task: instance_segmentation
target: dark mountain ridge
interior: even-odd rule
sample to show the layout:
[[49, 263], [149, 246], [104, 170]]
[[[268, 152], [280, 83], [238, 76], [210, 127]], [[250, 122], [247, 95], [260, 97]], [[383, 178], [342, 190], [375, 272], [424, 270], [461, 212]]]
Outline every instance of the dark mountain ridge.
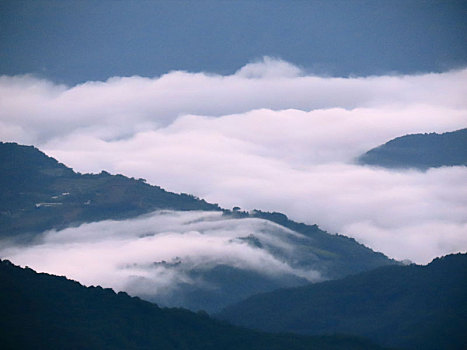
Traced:
[[217, 316], [235, 324], [266, 331], [283, 332], [293, 332], [301, 334], [352, 334], [367, 337], [385, 346], [413, 349], [464, 349], [467, 342], [467, 254], [458, 254], [436, 259], [426, 266], [411, 265], [407, 266], [387, 266], [341, 279], [290, 289], [285, 289], [254, 296], [238, 304], [229, 306]]
[[273, 335], [232, 326], [226, 323], [214, 320], [203, 314], [198, 314], [182, 309], [163, 309], [154, 304], [100, 287], [85, 287], [74, 281], [61, 277], [36, 272], [28, 268], [24, 269], [16, 266], [5, 260], [0, 260], [0, 343], [3, 349], [159, 349], [169, 350], [174, 349], [204, 350], [231, 349], [239, 350], [282, 349], [286, 350], [317, 349], [331, 350], [344, 349], [382, 349], [368, 341], [354, 337], [332, 336], [308, 337], [296, 335]]
[[451, 132], [447, 132], [442, 134], [432, 133], [426, 134], [412, 134], [396, 138], [361, 155], [356, 161], [361, 164], [374, 165], [389, 168], [416, 168], [422, 170], [434, 167], [451, 166], [462, 165], [467, 167], [467, 128]]
[[[291, 220], [284, 214], [276, 212], [267, 212], [255, 210], [250, 213], [245, 214], [249, 217], [255, 217], [269, 220], [294, 231], [300, 233], [313, 240], [313, 245], [315, 249], [310, 250], [310, 254], [315, 254], [322, 260], [332, 262], [332, 265], [327, 266], [325, 272], [326, 278], [334, 279], [361, 271], [365, 271], [370, 264], [375, 267], [385, 265], [387, 257], [383, 254], [372, 250], [352, 238], [338, 234], [333, 235], [320, 229], [317, 225], [309, 225]], [[227, 215], [239, 215], [238, 211]], [[392, 260], [390, 264], [398, 264], [396, 261]], [[347, 257], [341, 260], [335, 257]]]

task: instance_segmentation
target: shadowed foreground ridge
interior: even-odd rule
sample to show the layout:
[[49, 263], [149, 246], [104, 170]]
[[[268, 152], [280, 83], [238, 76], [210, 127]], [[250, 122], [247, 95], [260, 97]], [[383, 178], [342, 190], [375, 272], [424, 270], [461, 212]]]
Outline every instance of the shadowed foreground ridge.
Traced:
[[294, 332], [302, 334], [352, 334], [367, 337], [385, 346], [413, 349], [464, 349], [467, 342], [467, 254], [456, 254], [436, 259], [426, 266], [388, 266], [342, 279], [301, 287], [281, 290], [254, 296], [240, 303], [227, 308], [218, 316], [235, 324], [262, 330], [280, 332]]
[[5, 260], [0, 261], [0, 342], [2, 349], [181, 349], [197, 350], [238, 349], [264, 350], [335, 349], [382, 349], [362, 339], [347, 337], [309, 337], [294, 335], [273, 335], [235, 327], [212, 319], [204, 314], [198, 314], [182, 309], [163, 309], [154, 304], [100, 287], [85, 287], [74, 281], [61, 277], [45, 274], [39, 274], [28, 268], [22, 269]]
[[462, 165], [467, 166], [467, 128], [451, 132], [447, 132], [442, 134], [433, 133], [427, 134], [416, 134], [399, 137], [369, 151], [358, 158], [358, 162], [362, 164], [375, 165], [390, 168], [415, 168], [425, 170], [432, 167], [451, 166]]

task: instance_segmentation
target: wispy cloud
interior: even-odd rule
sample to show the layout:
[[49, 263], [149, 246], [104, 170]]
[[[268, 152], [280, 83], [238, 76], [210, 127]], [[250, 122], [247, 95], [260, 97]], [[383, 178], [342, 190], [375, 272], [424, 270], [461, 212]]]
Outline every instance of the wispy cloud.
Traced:
[[[300, 246], [296, 244], [295, 239], [307, 240], [304, 236], [263, 219], [236, 219], [224, 217], [221, 212], [187, 212], [159, 211], [136, 219], [121, 221], [104, 221], [58, 231], [45, 232], [32, 244], [25, 246], [3, 242], [0, 255], [24, 266], [30, 266], [38, 270], [66, 276], [77, 280], [88, 285], [102, 285], [163, 301], [171, 296], [173, 292], [184, 288], [186, 284], [202, 289], [220, 287], [206, 285], [209, 281], [204, 280], [202, 274], [194, 278], [193, 271], [204, 271], [220, 265], [233, 267], [245, 271], [253, 271], [268, 278], [280, 280], [288, 276], [313, 281], [321, 278], [320, 272], [306, 266], [311, 257], [301, 254]], [[253, 236], [257, 245], [249, 243], [248, 238]]]
[[296, 220], [319, 224], [322, 228], [355, 237], [372, 247], [398, 259], [410, 258], [418, 262], [427, 262], [435, 256], [466, 249], [467, 171], [465, 167], [432, 169], [426, 172], [410, 171], [392, 171], [355, 165], [352, 160], [359, 154], [392, 138], [409, 133], [450, 131], [467, 126], [467, 70], [408, 76], [378, 76], [362, 78], [331, 78], [311, 76], [287, 62], [267, 58], [263, 61], [248, 64], [233, 75], [224, 76], [201, 73], [173, 72], [154, 79], [136, 77], [111, 79], [106, 82], [92, 82], [72, 87], [61, 86], [29, 77], [1, 77], [0, 82], [0, 137], [4, 140], [33, 143], [61, 161], [81, 172], [98, 172], [102, 169], [144, 179], [173, 191], [191, 193], [226, 207], [238, 205], [246, 209], [280, 210]]

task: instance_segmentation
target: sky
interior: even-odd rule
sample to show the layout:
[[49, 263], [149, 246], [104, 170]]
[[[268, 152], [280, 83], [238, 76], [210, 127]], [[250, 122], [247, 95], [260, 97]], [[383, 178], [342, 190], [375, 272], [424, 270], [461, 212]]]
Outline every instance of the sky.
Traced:
[[411, 133], [446, 132], [467, 127], [467, 65], [465, 1], [291, 1], [227, 1], [175, 2], [9, 1], [0, 2], [0, 140], [34, 145], [77, 171], [97, 173], [104, 170], [144, 179], [169, 191], [190, 193], [227, 208], [273, 210], [283, 212], [294, 220], [320, 226], [327, 231], [347, 235], [391, 257], [425, 263], [437, 256], [467, 250], [467, 167], [445, 167], [425, 171], [384, 169], [354, 164], [356, 156], [395, 137]]
[[279, 57], [302, 67], [311, 73], [337, 76], [360, 75], [381, 75], [389, 72], [406, 73], [441, 71], [465, 66], [467, 59], [467, 48], [465, 43], [467, 2], [463, 0], [225, 0], [127, 0], [0, 0], [0, 74], [12, 75], [29, 73], [71, 85], [91, 80], [105, 80], [112, 76], [158, 76], [172, 70], [201, 71], [222, 74], [231, 74], [247, 63], [265, 56]]

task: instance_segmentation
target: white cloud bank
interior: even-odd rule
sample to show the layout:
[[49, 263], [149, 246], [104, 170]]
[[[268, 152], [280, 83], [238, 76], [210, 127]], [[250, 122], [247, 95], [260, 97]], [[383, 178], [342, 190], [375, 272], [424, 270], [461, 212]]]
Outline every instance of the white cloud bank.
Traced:
[[[27, 246], [10, 245], [5, 241], [0, 251], [0, 255], [20, 265], [32, 267], [36, 270], [66, 276], [88, 285], [101, 285], [119, 290], [123, 290], [135, 295], [155, 296], [160, 300], [170, 297], [170, 293], [186, 284], [207, 288], [213, 286], [205, 286], [202, 276], [195, 279], [189, 272], [208, 270], [217, 265], [225, 265], [248, 271], [253, 271], [273, 279], [279, 279], [285, 276], [292, 276], [312, 281], [321, 279], [320, 272], [296, 266], [295, 261], [305, 260], [293, 240], [297, 236], [305, 240], [304, 236], [266, 220], [258, 219], [241, 219], [225, 218], [221, 212], [189, 212], [159, 211], [138, 218], [122, 221], [104, 221], [58, 231], [46, 231], [35, 243]], [[244, 238], [252, 234], [261, 244], [261, 248], [250, 245]]]
[[279, 210], [296, 220], [317, 224], [327, 230], [353, 236], [371, 247], [398, 259], [408, 258], [421, 263], [443, 254], [467, 250], [467, 167], [432, 169], [426, 172], [410, 171], [392, 171], [355, 165], [351, 162], [359, 154], [392, 138], [409, 133], [450, 131], [467, 127], [467, 69], [437, 74], [356, 78], [331, 78], [310, 76], [287, 62], [267, 58], [262, 62], [250, 63], [233, 75], [223, 76], [200, 73], [172, 72], [154, 79], [137, 77], [110, 79], [106, 82], [92, 82], [72, 87], [61, 86], [29, 77], [0, 77], [0, 136], [2, 140], [33, 144], [78, 171], [97, 172], [101, 170], [144, 178], [171, 191], [191, 193], [226, 207], [237, 205], [247, 209]]

